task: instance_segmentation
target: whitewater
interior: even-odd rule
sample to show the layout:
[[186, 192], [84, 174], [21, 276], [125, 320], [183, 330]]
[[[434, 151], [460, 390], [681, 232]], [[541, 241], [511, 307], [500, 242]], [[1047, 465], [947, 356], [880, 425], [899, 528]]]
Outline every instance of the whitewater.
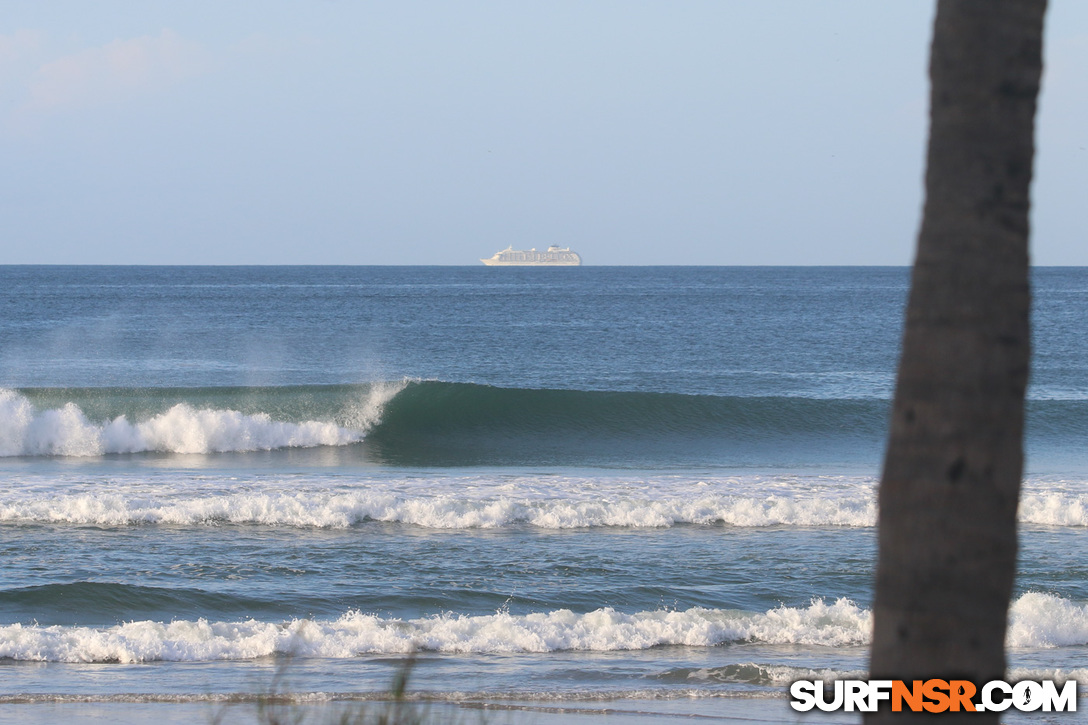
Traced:
[[130, 422], [124, 413], [106, 421], [91, 421], [76, 402], [67, 401], [60, 408], [40, 410], [25, 396], [14, 390], [0, 388], [0, 456], [97, 456], [113, 453], [163, 452], [189, 454], [265, 450], [284, 448], [345, 445], [363, 440], [367, 429], [378, 422], [383, 404], [405, 386], [406, 382], [370, 385], [365, 396], [351, 411], [351, 421], [358, 429], [343, 427], [332, 421], [307, 420], [299, 422], [275, 420], [266, 411], [247, 414], [231, 409], [197, 408], [184, 402], [171, 405], [167, 410]]
[[[135, 663], [139, 662], [250, 659], [275, 655], [298, 657], [348, 658], [366, 654], [408, 654], [424, 651], [456, 653], [533, 653], [577, 650], [598, 652], [640, 650], [664, 646], [710, 647], [735, 642], [814, 645], [832, 647], [867, 645], [871, 628], [871, 614], [847, 598], [831, 602], [813, 601], [806, 607], [780, 607], [761, 613], [695, 608], [682, 611], [662, 610], [625, 614], [608, 607], [581, 614], [566, 609], [518, 616], [505, 612], [475, 616], [444, 614], [413, 620], [389, 619], [354, 611], [331, 621], [306, 619], [277, 623], [255, 621], [215, 622], [205, 621], [129, 622], [106, 628], [12, 625], [0, 628], [0, 657], [30, 661]], [[1012, 603], [1007, 644], [1013, 648], [1045, 648], [1088, 645], [1088, 604], [1070, 602], [1050, 595], [1028, 592]]]
[[[369, 522], [403, 523], [430, 529], [506, 528], [526, 525], [543, 529], [570, 529], [594, 527], [662, 528], [681, 525], [747, 527], [874, 527], [876, 522], [876, 478], [864, 476], [669, 476], [633, 477], [629, 475], [568, 476], [422, 475], [391, 480], [372, 475], [359, 477], [349, 486], [316, 476], [267, 477], [188, 475], [165, 480], [146, 476], [13, 476], [14, 488], [0, 494], [0, 522], [90, 524], [112, 526], [164, 524], [192, 526], [234, 524], [299, 527], [346, 528]], [[1088, 481], [1036, 477], [1025, 482], [1018, 516], [1022, 524], [1088, 528]]]

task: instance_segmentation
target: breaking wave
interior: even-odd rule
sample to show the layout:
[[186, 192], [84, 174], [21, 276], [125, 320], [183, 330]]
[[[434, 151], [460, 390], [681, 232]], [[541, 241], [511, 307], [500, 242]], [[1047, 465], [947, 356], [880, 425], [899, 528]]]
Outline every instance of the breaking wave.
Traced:
[[[732, 643], [797, 644], [835, 647], [859, 647], [868, 644], [872, 623], [871, 613], [845, 598], [831, 602], [815, 599], [806, 607], [779, 607], [762, 613], [700, 608], [679, 611], [657, 610], [626, 614], [607, 607], [583, 614], [564, 609], [521, 616], [502, 612], [478, 616], [450, 614], [407, 620], [350, 612], [334, 620], [295, 619], [288, 622], [179, 620], [169, 622], [135, 621], [109, 627], [14, 625], [0, 626], [0, 659], [72, 662], [123, 662], [233, 660], [278, 655], [302, 657], [348, 658], [366, 654], [396, 654], [424, 651], [455, 653], [538, 653], [573, 650], [590, 651], [640, 650], [664, 646], [708, 647]], [[1088, 606], [1046, 594], [1028, 592], [1015, 601], [1011, 609], [1008, 643], [1012, 648], [1047, 648], [1088, 644]], [[792, 674], [789, 670], [773, 671], [692, 670], [682, 673], [688, 679], [743, 679], [748, 677], [775, 682]]]
[[468, 500], [451, 496], [404, 497], [380, 492], [314, 493], [251, 493], [214, 496], [195, 496], [160, 502], [148, 501], [146, 497], [106, 494], [59, 495], [30, 501], [0, 502], [0, 522], [42, 522], [107, 525], [160, 524], [194, 525], [223, 523], [280, 526], [344, 528], [370, 521], [395, 522], [437, 529], [496, 528], [525, 524], [547, 529], [565, 529], [608, 526], [642, 528], [668, 527], [680, 524], [714, 525], [719, 524], [742, 527], [786, 526], [872, 526], [875, 521], [875, 503], [867, 498], [843, 501], [718, 495], [658, 500], [581, 501], [575, 500], [531, 501], [511, 497], [492, 500]]
[[278, 654], [300, 657], [348, 658], [364, 654], [384, 654], [429, 651], [456, 653], [539, 653], [566, 650], [599, 651], [638, 650], [668, 645], [707, 646], [744, 641], [842, 646], [864, 643], [871, 627], [869, 614], [845, 598], [829, 604], [818, 600], [803, 608], [781, 607], [761, 614], [698, 608], [681, 611], [650, 611], [626, 614], [607, 608], [581, 614], [566, 610], [516, 616], [503, 612], [480, 616], [448, 614], [413, 620], [388, 619], [352, 611], [335, 620], [294, 620], [284, 623], [249, 621], [234, 622], [182, 621], [163, 622], [139, 621], [106, 628], [63, 626], [11, 625], [0, 627], [0, 658], [72, 662], [128, 662], [248, 659]]
[[1046, 593], [1028, 592], [1016, 599], [1010, 608], [1009, 628], [1007, 635], [1007, 644], [1012, 647], [1024, 647], [1047, 648], [1083, 645], [1088, 644], [1088, 604], [1075, 602]]
[[1069, 492], [1035, 492], [1025, 491], [1021, 497], [1019, 507], [1019, 520], [1023, 523], [1057, 526], [1088, 527], [1088, 494]]
[[[392, 383], [283, 386], [279, 388], [113, 389], [0, 389], [0, 456], [94, 456], [111, 453], [212, 453], [353, 444], [364, 440], [368, 455], [385, 463], [412, 465], [475, 465], [705, 462], [756, 463], [769, 460], [862, 459], [874, 464], [884, 443], [889, 401], [864, 398], [747, 397], [641, 392], [510, 389], [478, 384], [406, 380]], [[1060, 446], [1088, 436], [1088, 410], [1081, 401], [1032, 401], [1029, 406], [1029, 440]]]
[[[824, 399], [793, 397], [740, 397], [647, 392], [501, 388], [480, 384], [405, 380], [391, 383], [235, 388], [106, 388], [0, 389], [0, 456], [94, 456], [111, 453], [208, 453], [322, 446], [344, 446], [364, 441], [365, 457], [385, 463], [409, 465], [663, 464], [678, 463], [790, 464], [799, 461], [859, 461], [875, 465], [884, 443], [889, 404], [883, 399]], [[1088, 407], [1078, 400], [1040, 400], [1029, 403], [1029, 441], [1060, 451], [1079, 446], [1088, 432]]]
[[584, 460], [621, 460], [666, 455], [703, 457], [725, 451], [739, 452], [785, 440], [811, 447], [830, 437], [879, 441], [888, 403], [878, 400], [819, 400], [796, 398], [745, 398], [637, 392], [513, 389], [474, 384], [408, 380], [395, 383], [264, 388], [142, 388], [0, 389], [0, 456], [82, 456], [145, 452], [208, 453], [354, 444], [366, 437], [368, 450], [381, 461], [409, 464], [492, 464]]
[[[662, 528], [686, 525], [749, 528], [783, 526], [865, 528], [876, 526], [876, 480], [865, 476], [757, 476], [692, 478], [681, 476], [622, 477], [536, 476], [425, 476], [410, 478], [355, 478], [350, 484], [303, 477], [175, 477], [164, 483], [140, 478], [44, 477], [12, 478], [6, 491], [0, 493], [0, 522], [122, 526], [158, 525], [213, 526], [226, 524], [341, 529], [376, 522], [404, 524], [432, 529], [493, 529], [527, 526], [553, 530], [603, 527]], [[1022, 524], [1064, 527], [1088, 527], [1088, 483], [1039, 479], [1026, 482], [1018, 516]]]
[[154, 452], [193, 454], [251, 451], [285, 448], [347, 445], [363, 439], [366, 430], [378, 421], [382, 407], [402, 386], [374, 386], [352, 411], [351, 428], [329, 420], [304, 420], [296, 422], [273, 419], [269, 413], [195, 406], [187, 402], [175, 402], [163, 411], [133, 420], [123, 412], [107, 420], [91, 420], [77, 402], [68, 401], [55, 408], [41, 410], [25, 395], [9, 389], [0, 389], [0, 456], [99, 456], [105, 454]]

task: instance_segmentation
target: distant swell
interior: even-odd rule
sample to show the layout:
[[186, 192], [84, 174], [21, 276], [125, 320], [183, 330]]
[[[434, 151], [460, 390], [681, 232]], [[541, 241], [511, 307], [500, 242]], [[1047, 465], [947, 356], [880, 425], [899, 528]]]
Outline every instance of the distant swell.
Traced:
[[[736, 642], [830, 646], [865, 646], [872, 627], [871, 613], [845, 598], [832, 602], [814, 600], [806, 607], [781, 607], [761, 613], [699, 608], [678, 611], [658, 610], [627, 614], [607, 608], [581, 614], [566, 609], [518, 616], [503, 612], [479, 616], [448, 614], [412, 620], [389, 619], [352, 611], [335, 620], [295, 620], [280, 623], [255, 621], [209, 622], [205, 620], [139, 621], [108, 627], [14, 625], [0, 626], [0, 659], [73, 662], [120, 662], [238, 660], [279, 654], [301, 657], [348, 658], [364, 654], [407, 653], [418, 650], [457, 653], [526, 653], [570, 650], [589, 651], [637, 650], [670, 645], [704, 647]], [[1027, 593], [1013, 603], [1007, 644], [1015, 648], [1047, 648], [1088, 644], [1088, 606], [1046, 594]], [[685, 677], [738, 679], [745, 672], [690, 671]], [[776, 674], [752, 672], [750, 676], [777, 680]]]
[[72, 621], [73, 615], [83, 621], [120, 621], [142, 616], [199, 617], [212, 610], [220, 616], [243, 616], [264, 615], [283, 610], [275, 608], [280, 602], [263, 600], [258, 596], [248, 596], [201, 590], [197, 588], [169, 588], [107, 582], [80, 581], [68, 583], [55, 583], [0, 590], [0, 607], [9, 621], [35, 621], [49, 624]]

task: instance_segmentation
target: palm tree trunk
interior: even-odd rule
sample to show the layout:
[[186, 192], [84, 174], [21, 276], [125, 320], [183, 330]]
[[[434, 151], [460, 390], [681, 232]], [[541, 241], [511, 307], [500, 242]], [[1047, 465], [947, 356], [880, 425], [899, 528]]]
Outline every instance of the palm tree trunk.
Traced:
[[[1028, 256], [1029, 188], [1032, 174], [1034, 117], [1041, 73], [1042, 31], [1046, 0], [939, 0], [931, 52], [931, 121], [926, 174], [926, 200], [913, 275], [890, 433], [879, 497], [879, 547], [870, 676], [882, 679], [964, 678], [979, 683], [1004, 677], [1004, 641], [1017, 552], [1016, 515], [1023, 462], [1024, 397], [1030, 356]], [[923, 720], [921, 715], [879, 713], [866, 722]], [[997, 723], [997, 715], [968, 715], [974, 723]]]

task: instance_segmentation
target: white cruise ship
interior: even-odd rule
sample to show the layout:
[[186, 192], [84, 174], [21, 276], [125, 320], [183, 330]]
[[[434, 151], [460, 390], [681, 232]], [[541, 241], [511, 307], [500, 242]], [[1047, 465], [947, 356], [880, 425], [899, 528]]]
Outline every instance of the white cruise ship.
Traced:
[[553, 244], [545, 251], [538, 251], [534, 248], [529, 250], [514, 250], [512, 246], [480, 261], [489, 266], [581, 266], [581, 259], [578, 253], [574, 252], [569, 248], [563, 248]]

